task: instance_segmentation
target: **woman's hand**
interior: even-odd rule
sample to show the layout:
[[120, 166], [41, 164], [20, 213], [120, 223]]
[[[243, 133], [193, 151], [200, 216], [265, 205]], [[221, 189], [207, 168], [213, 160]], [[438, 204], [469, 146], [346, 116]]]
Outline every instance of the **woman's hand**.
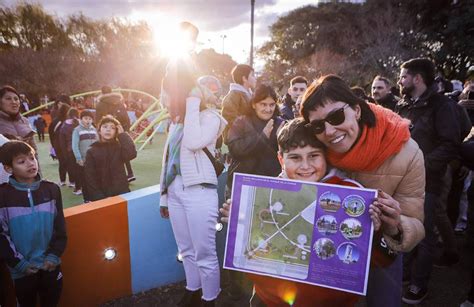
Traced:
[[401, 212], [400, 204], [388, 194], [380, 190], [379, 189], [378, 197], [370, 207], [369, 210], [369, 215], [371, 210], [377, 214], [380, 219], [382, 229], [384, 233], [390, 236], [396, 236], [399, 232], [401, 220], [400, 216]]
[[228, 223], [229, 215], [230, 215], [231, 205], [231, 199], [228, 199], [223, 205], [223, 207], [219, 209], [220, 212], [222, 216], [221, 218], [221, 222], [226, 223]]
[[167, 207], [160, 207], [160, 214], [162, 218], [168, 219], [169, 217], [169, 212]]
[[374, 225], [374, 229], [375, 231], [379, 231], [382, 223], [380, 219], [380, 209], [378, 209], [378, 207], [374, 205], [374, 203], [369, 206], [369, 214], [372, 221]]
[[270, 138], [270, 135], [273, 129], [274, 120], [272, 119], [270, 119], [267, 123], [265, 127], [263, 128], [263, 132], [266, 137], [269, 138]]

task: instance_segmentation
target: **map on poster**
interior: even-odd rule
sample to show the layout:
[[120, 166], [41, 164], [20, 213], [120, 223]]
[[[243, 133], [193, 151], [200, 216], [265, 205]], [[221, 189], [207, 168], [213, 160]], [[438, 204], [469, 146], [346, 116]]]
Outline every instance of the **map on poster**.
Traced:
[[366, 294], [373, 230], [373, 226], [367, 209], [377, 195], [375, 190], [319, 183], [304, 182], [278, 178], [243, 174], [234, 174], [234, 182], [232, 194], [232, 204], [228, 229], [224, 268], [312, 284], [362, 295]]

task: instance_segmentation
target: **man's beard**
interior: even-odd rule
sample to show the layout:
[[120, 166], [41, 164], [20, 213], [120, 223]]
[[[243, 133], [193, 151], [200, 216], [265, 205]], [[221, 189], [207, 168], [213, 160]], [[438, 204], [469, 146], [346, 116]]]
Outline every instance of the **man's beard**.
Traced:
[[380, 93], [373, 93], [373, 95], [372, 95], [375, 100], [381, 100], [383, 98]]
[[409, 85], [411, 86], [407, 86], [403, 87], [402, 85], [400, 92], [402, 96], [407, 95], [411, 96], [411, 94], [414, 90], [415, 89], [414, 85]]

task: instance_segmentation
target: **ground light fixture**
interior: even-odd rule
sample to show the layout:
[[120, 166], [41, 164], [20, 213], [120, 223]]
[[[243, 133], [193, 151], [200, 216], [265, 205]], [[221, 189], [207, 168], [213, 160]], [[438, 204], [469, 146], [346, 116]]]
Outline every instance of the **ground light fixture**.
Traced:
[[179, 252], [176, 257], [177, 262], [178, 262], [182, 263], [183, 261], [183, 257]]
[[110, 261], [114, 260], [117, 256], [117, 253], [115, 249], [113, 248], [106, 248], [104, 252], [104, 258], [109, 261]]

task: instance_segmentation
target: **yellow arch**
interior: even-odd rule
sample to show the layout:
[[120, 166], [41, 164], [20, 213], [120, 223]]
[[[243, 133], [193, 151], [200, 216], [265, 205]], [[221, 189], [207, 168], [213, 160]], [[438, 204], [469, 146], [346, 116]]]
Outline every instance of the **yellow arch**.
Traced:
[[[115, 88], [112, 92], [122, 92], [137, 93], [153, 99], [153, 100], [149, 107], [145, 111], [130, 128], [130, 131], [134, 130], [143, 119], [147, 117], [152, 110], [156, 107], [160, 109], [159, 99], [152, 95], [146, 92], [138, 90], [133, 89], [129, 89]], [[47, 107], [55, 103], [55, 101], [52, 101], [32, 109], [21, 114], [24, 116], [37, 111]], [[79, 97], [90, 95], [100, 94], [102, 90], [93, 90], [95, 91], [90, 91], [72, 95], [69, 97], [72, 99]]]

